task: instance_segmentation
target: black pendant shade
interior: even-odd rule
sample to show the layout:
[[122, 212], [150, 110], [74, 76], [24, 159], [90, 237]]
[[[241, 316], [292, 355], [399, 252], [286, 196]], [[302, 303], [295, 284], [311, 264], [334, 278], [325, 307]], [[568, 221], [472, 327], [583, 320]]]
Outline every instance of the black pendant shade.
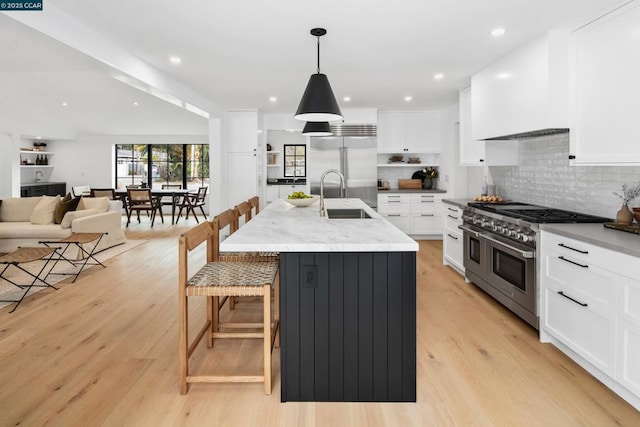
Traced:
[[332, 134], [329, 123], [327, 122], [307, 122], [303, 128], [302, 135], [309, 136], [331, 136]]
[[317, 37], [317, 54], [318, 58], [317, 73], [311, 76], [294, 117], [296, 119], [309, 122], [326, 122], [340, 120], [344, 119], [326, 75], [320, 72], [319, 38], [325, 34], [327, 30], [320, 28], [315, 28], [311, 30], [311, 34]]
[[295, 119], [311, 122], [327, 122], [331, 121], [342, 120], [343, 117], [328, 80], [325, 74], [312, 74], [310, 78], [295, 115]]

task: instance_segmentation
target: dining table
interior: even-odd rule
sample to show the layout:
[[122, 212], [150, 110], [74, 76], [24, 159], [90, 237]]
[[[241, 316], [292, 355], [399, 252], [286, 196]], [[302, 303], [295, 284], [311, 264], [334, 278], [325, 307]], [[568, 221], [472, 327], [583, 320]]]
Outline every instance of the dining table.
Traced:
[[[176, 201], [179, 197], [183, 197], [187, 195], [197, 193], [197, 189], [166, 189], [150, 188], [151, 194], [152, 196], [157, 197], [171, 196], [172, 202], [172, 215], [171, 224], [174, 225], [175, 223], [175, 212], [177, 205]], [[122, 201], [123, 205], [126, 210], [127, 202], [127, 189], [116, 189], [115, 193]]]

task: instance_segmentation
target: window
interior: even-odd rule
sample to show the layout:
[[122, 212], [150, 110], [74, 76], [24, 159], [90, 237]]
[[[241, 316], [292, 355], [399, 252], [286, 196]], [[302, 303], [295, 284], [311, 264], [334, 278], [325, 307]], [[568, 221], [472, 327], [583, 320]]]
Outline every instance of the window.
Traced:
[[209, 186], [209, 146], [205, 144], [150, 144], [146, 145], [116, 145], [116, 188], [124, 188], [128, 185], [149, 185], [153, 188], [160, 188], [164, 184], [179, 184], [183, 188], [196, 189], [202, 186]]
[[288, 145], [284, 144], [284, 177], [306, 177], [306, 145]]

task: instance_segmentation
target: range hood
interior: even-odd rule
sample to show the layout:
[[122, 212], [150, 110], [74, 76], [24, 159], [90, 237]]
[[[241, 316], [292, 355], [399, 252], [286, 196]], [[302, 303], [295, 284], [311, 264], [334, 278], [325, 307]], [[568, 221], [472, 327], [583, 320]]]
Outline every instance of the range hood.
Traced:
[[377, 134], [377, 124], [350, 124], [338, 123], [336, 124], [330, 124], [331, 131], [333, 135], [331, 136], [352, 137], [375, 137]]
[[569, 128], [549, 128], [532, 131], [524, 132], [501, 136], [488, 138], [482, 139], [486, 141], [503, 140], [514, 140], [530, 138], [546, 136], [561, 134], [569, 132]]

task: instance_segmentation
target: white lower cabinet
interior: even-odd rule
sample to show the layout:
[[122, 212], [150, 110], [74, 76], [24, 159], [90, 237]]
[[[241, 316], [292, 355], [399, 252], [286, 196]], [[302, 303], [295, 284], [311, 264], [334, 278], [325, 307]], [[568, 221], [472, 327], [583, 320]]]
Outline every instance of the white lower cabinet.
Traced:
[[640, 409], [640, 259], [585, 242], [542, 231], [540, 239], [540, 337], [542, 342], [551, 342], [635, 407]]
[[[634, 280], [626, 277], [622, 277], [619, 284], [619, 297], [618, 295], [620, 317], [619, 330], [618, 338], [619, 342], [617, 380], [635, 394], [640, 396], [640, 280]], [[640, 274], [639, 270], [636, 274]]]
[[410, 194], [397, 194], [378, 194], [378, 201], [377, 210], [379, 214], [385, 218], [403, 232], [410, 234], [411, 229], [410, 212]]
[[267, 185], [266, 188], [266, 199], [267, 203], [270, 203], [275, 200], [279, 198], [279, 186], [275, 185]]
[[442, 235], [443, 225], [442, 221], [443, 209], [442, 199], [445, 193], [390, 193], [390, 194], [378, 194], [378, 213], [384, 217], [405, 233], [413, 235], [426, 235], [430, 236], [437, 235]]
[[444, 202], [443, 207], [444, 228], [443, 231], [443, 264], [452, 266], [464, 276], [463, 253], [463, 236], [461, 230], [457, 227], [462, 224], [462, 219], [463, 209], [455, 205], [450, 205]]

